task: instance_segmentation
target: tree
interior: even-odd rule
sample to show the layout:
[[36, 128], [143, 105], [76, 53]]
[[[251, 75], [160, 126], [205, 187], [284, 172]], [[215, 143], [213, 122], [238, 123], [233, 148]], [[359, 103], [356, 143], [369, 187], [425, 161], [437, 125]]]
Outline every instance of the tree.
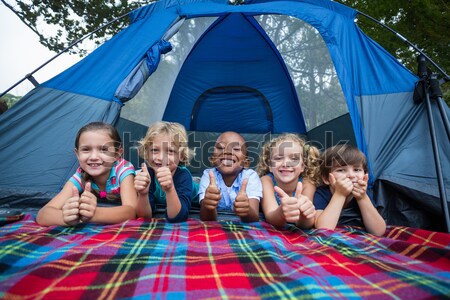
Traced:
[[[71, 0], [67, 1], [53, 0], [18, 0], [12, 1], [0, 0], [3, 4], [16, 14], [30, 29], [38, 35], [41, 44], [53, 51], [60, 52], [74, 42], [110, 21], [154, 0], [135, 1], [119, 0], [120, 1], [110, 0], [103, 1], [95, 0]], [[122, 18], [109, 26], [97, 32], [95, 36], [90, 37], [96, 44], [100, 44], [128, 24], [128, 18]], [[77, 53], [83, 56], [87, 51], [76, 45], [68, 51], [73, 54]]]
[[[11, 10], [30, 28], [38, 35], [42, 44], [51, 50], [59, 52], [75, 41], [117, 17], [124, 15], [134, 9], [154, 1], [155, 0], [108, 0], [104, 1], [96, 0], [70, 0], [66, 1], [54, 0], [0, 0], [6, 6]], [[446, 33], [450, 27], [449, 5], [446, 0], [412, 0], [404, 1], [382, 0], [375, 1], [365, 0], [335, 0], [341, 3], [354, 8], [382, 22], [401, 34], [413, 43], [417, 45], [446, 72], [450, 72], [450, 57], [447, 53], [450, 42], [450, 36]], [[376, 23], [361, 16], [358, 20], [359, 27], [371, 37], [391, 53], [415, 73], [417, 69], [417, 53], [393, 34]], [[100, 31], [89, 38], [99, 44], [127, 25], [128, 19], [123, 18]], [[450, 83], [443, 86], [444, 97], [450, 104]], [[85, 55], [85, 50], [76, 46], [69, 51]], [[53, 30], [46, 31], [49, 28]]]
[[[444, 0], [415, 0], [403, 1], [381, 0], [376, 1], [364, 0], [337, 0], [337, 1], [360, 11], [378, 20], [399, 33], [412, 43], [417, 46], [443, 69], [449, 76], [450, 68], [450, 55], [448, 55], [448, 49], [450, 42], [450, 37], [447, 32], [450, 26], [449, 2]], [[361, 15], [358, 19], [358, 25], [366, 34], [372, 38], [393, 55], [414, 73], [417, 73], [417, 57], [418, 53], [399, 38], [391, 32]], [[450, 106], [450, 83], [447, 83], [443, 86], [444, 98]], [[435, 72], [438, 70], [430, 64], [430, 69]], [[438, 78], [443, 78], [440, 73]]]
[[22, 98], [21, 96], [17, 96], [7, 93], [9, 94], [7, 94], [0, 98], [1, 100], [5, 101], [6, 104], [8, 108], [10, 108]]

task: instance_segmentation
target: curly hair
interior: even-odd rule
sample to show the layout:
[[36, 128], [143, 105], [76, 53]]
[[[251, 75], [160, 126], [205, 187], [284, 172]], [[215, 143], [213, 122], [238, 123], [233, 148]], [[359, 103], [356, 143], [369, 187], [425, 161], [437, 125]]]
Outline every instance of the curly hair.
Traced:
[[145, 137], [138, 142], [139, 144], [138, 150], [139, 154], [142, 158], [147, 159], [147, 155], [149, 148], [152, 144], [155, 137], [159, 135], [165, 135], [169, 136], [173, 143], [178, 147], [180, 155], [180, 164], [184, 166], [190, 165], [188, 164], [194, 153], [189, 149], [188, 144], [188, 140], [186, 131], [183, 125], [173, 122], [169, 122], [161, 121], [153, 124], [149, 127]]
[[303, 147], [303, 152], [302, 156], [305, 169], [300, 175], [300, 177], [309, 179], [316, 185], [320, 184], [319, 167], [320, 169], [320, 153], [319, 149], [313, 146], [306, 143], [304, 139], [301, 138], [295, 134], [289, 133], [285, 133], [271, 140], [264, 145], [261, 151], [259, 162], [257, 166], [257, 172], [260, 177], [266, 175], [270, 172], [269, 169], [272, 151], [276, 146], [283, 142], [287, 141], [291, 141], [299, 144], [302, 149]]

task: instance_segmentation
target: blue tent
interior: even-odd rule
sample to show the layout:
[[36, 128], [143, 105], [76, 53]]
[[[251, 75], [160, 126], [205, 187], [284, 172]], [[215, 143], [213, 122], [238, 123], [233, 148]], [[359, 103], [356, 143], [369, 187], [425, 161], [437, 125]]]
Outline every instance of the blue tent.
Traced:
[[[0, 117], [0, 170], [0, 206], [42, 206], [58, 192], [78, 166], [73, 152], [75, 135], [79, 128], [90, 121], [99, 120], [115, 124], [120, 130], [126, 146], [125, 158], [138, 163], [134, 142], [141, 138], [149, 124], [159, 120], [180, 122], [191, 132], [201, 133], [231, 130], [255, 136], [292, 132], [303, 134], [322, 148], [344, 141], [356, 144], [369, 158], [371, 180], [376, 200], [385, 207], [384, 213], [389, 223], [419, 227], [431, 227], [443, 222], [426, 114], [424, 105], [413, 103], [413, 90], [418, 78], [375, 42], [362, 32], [355, 21], [358, 11], [328, 0], [248, 0], [241, 5], [234, 5], [224, 0], [161, 0], [129, 13], [131, 24], [77, 64], [32, 90], [11, 109]], [[439, 143], [443, 170], [450, 170], [450, 146], [448, 142]], [[445, 174], [446, 192], [450, 195], [450, 173]], [[442, 124], [437, 124], [438, 136], [446, 135]]]

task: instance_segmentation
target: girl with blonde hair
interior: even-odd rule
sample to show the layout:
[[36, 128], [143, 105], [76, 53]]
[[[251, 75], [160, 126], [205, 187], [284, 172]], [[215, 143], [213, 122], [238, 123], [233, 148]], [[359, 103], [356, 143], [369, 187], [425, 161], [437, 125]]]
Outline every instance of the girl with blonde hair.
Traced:
[[319, 167], [319, 160], [320, 152], [316, 147], [306, 144], [303, 139], [294, 134], [287, 133], [273, 139], [264, 145], [260, 156], [260, 160], [257, 169], [258, 174], [261, 178], [263, 190], [262, 208], [266, 221], [275, 226], [283, 226], [287, 223], [293, 223], [302, 228], [310, 228], [314, 225], [315, 209], [312, 201], [315, 193], [316, 187], [320, 180], [318, 175]]

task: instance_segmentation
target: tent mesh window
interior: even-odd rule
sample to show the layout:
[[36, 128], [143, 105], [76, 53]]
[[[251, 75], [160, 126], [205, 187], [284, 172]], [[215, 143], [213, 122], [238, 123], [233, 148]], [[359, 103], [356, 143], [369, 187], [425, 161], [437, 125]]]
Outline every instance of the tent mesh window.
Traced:
[[[263, 30], [262, 31], [273, 44], [281, 57], [296, 93], [304, 120], [307, 131], [348, 113], [347, 107], [340, 83], [326, 45], [320, 33], [313, 27], [299, 19], [282, 15], [260, 15], [252, 17]], [[214, 17], [200, 17], [186, 20], [179, 30], [169, 41], [173, 45], [173, 50], [162, 56], [158, 68], [149, 78], [134, 99], [126, 104], [121, 113], [122, 118], [147, 126], [156, 121], [163, 119], [169, 99], [180, 71], [194, 46], [218, 19]], [[175, 120], [183, 124], [190, 124], [191, 113], [194, 102], [199, 97], [195, 97], [186, 117]], [[260, 88], [248, 86], [255, 89], [261, 92]], [[242, 85], [249, 86], [244, 81]], [[246, 61], [239, 61], [241, 65]], [[268, 97], [269, 104], [271, 99]]]

